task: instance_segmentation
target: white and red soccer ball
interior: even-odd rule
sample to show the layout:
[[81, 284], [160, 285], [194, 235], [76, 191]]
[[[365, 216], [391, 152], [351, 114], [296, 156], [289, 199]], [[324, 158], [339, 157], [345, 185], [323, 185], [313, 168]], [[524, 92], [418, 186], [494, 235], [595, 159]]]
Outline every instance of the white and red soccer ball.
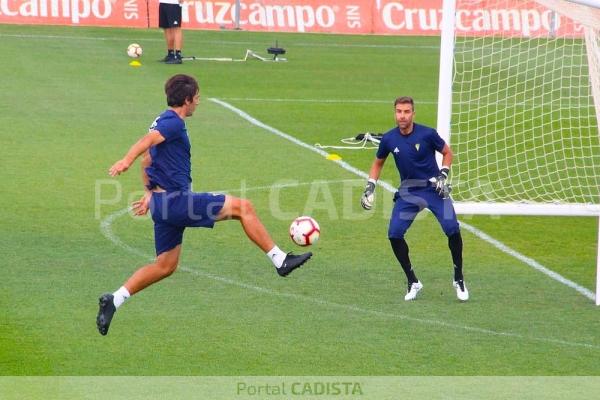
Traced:
[[133, 43], [128, 46], [127, 51], [127, 55], [130, 57], [134, 58], [138, 58], [142, 55], [143, 51], [141, 46], [137, 43]]
[[312, 218], [308, 216], [302, 216], [295, 219], [292, 223], [289, 229], [289, 233], [292, 240], [297, 244], [301, 246], [308, 246], [313, 244], [317, 242], [320, 236], [320, 228], [318, 223]]

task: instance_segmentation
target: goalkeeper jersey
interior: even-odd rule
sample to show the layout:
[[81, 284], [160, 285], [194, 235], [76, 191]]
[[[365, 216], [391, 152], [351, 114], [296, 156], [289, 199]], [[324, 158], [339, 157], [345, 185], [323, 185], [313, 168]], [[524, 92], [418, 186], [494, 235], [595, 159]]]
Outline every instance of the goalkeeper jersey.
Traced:
[[412, 132], [407, 135], [402, 135], [398, 126], [383, 135], [377, 151], [376, 157], [380, 159], [385, 159], [390, 153], [393, 155], [395, 163], [400, 175], [401, 184], [408, 180], [426, 180], [439, 175], [439, 168], [436, 161], [435, 155], [436, 151], [441, 152], [445, 145], [445, 141], [441, 138], [435, 129], [422, 125], [414, 123]]

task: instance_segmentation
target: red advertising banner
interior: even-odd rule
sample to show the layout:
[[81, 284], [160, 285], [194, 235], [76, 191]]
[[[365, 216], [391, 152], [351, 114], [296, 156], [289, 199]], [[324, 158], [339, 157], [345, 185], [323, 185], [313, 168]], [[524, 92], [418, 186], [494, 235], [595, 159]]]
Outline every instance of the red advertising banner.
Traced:
[[[309, 0], [241, 0], [239, 8], [239, 28], [252, 31], [318, 32], [327, 33], [354, 33], [359, 34], [374, 33], [372, 29], [373, 9], [373, 2], [368, 0], [341, 0], [337, 1]], [[203, 1], [183, 2], [183, 21], [189, 25], [200, 28], [215, 29], [225, 27], [229, 28], [235, 26], [236, 4], [231, 0], [205, 0]], [[152, 16], [152, 23], [158, 19]], [[439, 1], [431, 1], [428, 3], [439, 3]], [[155, 14], [151, 6], [151, 15]]]
[[[239, 10], [239, 29], [252, 31], [313, 32], [357, 34], [421, 35], [439, 35], [442, 18], [442, 0], [240, 0], [238, 9], [235, 0], [182, 0], [183, 25], [184, 29], [219, 29], [236, 27], [236, 15]], [[158, 15], [158, 0], [0, 0], [0, 23], [132, 27], [157, 27]], [[465, 35], [478, 35], [485, 31], [520, 36], [548, 36], [550, 32], [579, 36], [582, 28], [546, 8], [526, 1], [512, 1], [509, 8], [493, 8], [485, 1], [470, 0], [458, 10], [456, 16], [458, 31]]]
[[148, 27], [147, 0], [20, 0], [0, 0], [0, 23], [7, 24], [71, 25], [76, 26], [107, 26]]
[[[456, 2], [460, 4], [456, 12], [456, 29], [458, 35], [473, 36], [481, 35], [484, 31], [488, 35], [495, 33], [500, 33], [504, 36], [547, 37], [551, 34], [573, 36], [580, 36], [582, 32], [582, 27], [568, 19], [541, 5], [531, 1], [502, 1], [471, 0]], [[442, 17], [441, 2], [427, 2], [416, 0], [393, 1], [381, 0], [381, 5], [375, 15], [373, 30], [382, 33], [391, 33], [413, 35], [438, 35], [441, 30]]]

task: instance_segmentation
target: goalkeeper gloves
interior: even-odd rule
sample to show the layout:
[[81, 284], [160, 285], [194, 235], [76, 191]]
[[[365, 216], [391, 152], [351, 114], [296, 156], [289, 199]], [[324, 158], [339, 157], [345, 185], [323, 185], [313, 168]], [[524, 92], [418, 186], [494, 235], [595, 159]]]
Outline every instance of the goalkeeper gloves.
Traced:
[[440, 170], [440, 174], [431, 181], [435, 184], [435, 189], [438, 194], [444, 199], [449, 198], [450, 193], [452, 189], [450, 184], [446, 182], [449, 172], [449, 168], [444, 166]]
[[364, 192], [361, 198], [361, 206], [366, 210], [370, 210], [372, 207], [374, 202], [375, 194], [374, 195], [376, 184], [376, 180], [372, 179], [368, 179]]

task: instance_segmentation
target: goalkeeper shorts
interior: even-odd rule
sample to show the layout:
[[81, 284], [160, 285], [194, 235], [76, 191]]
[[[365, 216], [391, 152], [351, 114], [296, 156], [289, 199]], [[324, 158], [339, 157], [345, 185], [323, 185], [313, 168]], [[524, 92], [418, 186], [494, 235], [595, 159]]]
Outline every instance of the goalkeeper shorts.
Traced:
[[459, 231], [459, 226], [451, 198], [442, 199], [432, 186], [423, 187], [407, 189], [401, 187], [394, 195], [394, 205], [388, 231], [388, 237], [398, 239], [402, 238], [418, 214], [422, 209], [427, 208], [434, 214], [446, 235], [451, 236]]

